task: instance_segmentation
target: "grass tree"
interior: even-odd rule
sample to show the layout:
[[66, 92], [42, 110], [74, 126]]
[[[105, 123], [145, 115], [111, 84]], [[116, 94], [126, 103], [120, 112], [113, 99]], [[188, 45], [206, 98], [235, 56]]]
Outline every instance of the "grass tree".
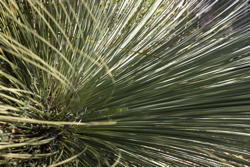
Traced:
[[58, 166], [71, 167], [121, 167], [212, 166], [250, 166], [250, 59], [249, 2], [245, 0], [219, 0], [215, 1], [203, 0], [118, 0], [0, 0], [0, 166], [12, 167], [54, 167]]

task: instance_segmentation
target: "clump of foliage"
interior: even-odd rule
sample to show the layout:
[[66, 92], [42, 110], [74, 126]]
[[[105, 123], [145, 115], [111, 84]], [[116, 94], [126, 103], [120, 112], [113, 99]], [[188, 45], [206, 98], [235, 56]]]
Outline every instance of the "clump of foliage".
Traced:
[[54, 167], [59, 166], [110, 167], [197, 166], [250, 166], [250, 121], [249, 103], [250, 99], [250, 45], [249, 1], [223, 0], [214, 1], [206, 0], [158, 0], [152, 1], [138, 0], [0, 0], [0, 166], [11, 166]]

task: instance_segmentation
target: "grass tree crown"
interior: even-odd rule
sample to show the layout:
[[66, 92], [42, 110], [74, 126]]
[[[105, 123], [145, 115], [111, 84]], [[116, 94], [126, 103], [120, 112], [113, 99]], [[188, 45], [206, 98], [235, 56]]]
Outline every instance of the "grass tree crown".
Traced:
[[111, 167], [143, 166], [147, 167], [186, 166], [250, 166], [249, 128], [250, 74], [250, 45], [250, 24], [249, 1], [231, 0], [204, 1], [192, 0], [74, 0], [0, 0], [0, 166], [14, 166], [54, 167], [58, 166]]

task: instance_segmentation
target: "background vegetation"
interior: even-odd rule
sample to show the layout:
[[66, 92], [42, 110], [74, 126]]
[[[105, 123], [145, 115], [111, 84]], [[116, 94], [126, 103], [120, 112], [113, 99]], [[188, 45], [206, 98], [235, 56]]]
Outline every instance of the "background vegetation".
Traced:
[[94, 167], [120, 167], [213, 166], [250, 166], [250, 114], [249, 110], [250, 94], [250, 49], [249, 42], [250, 36], [249, 1], [221, 0], [216, 1], [204, 0], [157, 0], [153, 1], [135, 0], [1, 0], [0, 5], [0, 166], [37, 167], [75, 166]]

